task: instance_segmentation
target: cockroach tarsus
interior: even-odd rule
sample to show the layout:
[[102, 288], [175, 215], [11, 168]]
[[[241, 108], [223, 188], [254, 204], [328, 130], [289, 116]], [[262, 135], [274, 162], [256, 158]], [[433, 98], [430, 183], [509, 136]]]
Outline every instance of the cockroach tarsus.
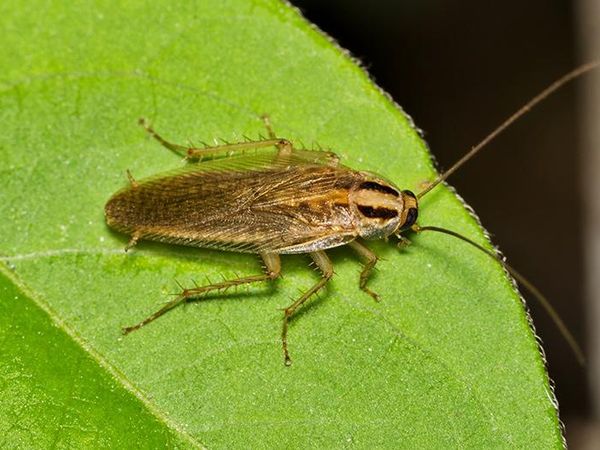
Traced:
[[288, 140], [275, 135], [268, 116], [263, 116], [268, 138], [201, 148], [189, 147], [172, 143], [163, 138], [142, 118], [139, 122], [151, 136], [167, 149], [184, 156], [193, 163], [177, 171], [138, 181], [127, 171], [130, 185], [113, 195], [105, 206], [106, 223], [111, 227], [130, 236], [126, 250], [134, 247], [139, 240], [151, 240], [184, 245], [258, 254], [264, 263], [264, 273], [181, 290], [177, 297], [140, 322], [123, 329], [125, 335], [144, 326], [180, 304], [208, 293], [241, 285], [273, 280], [281, 275], [280, 254], [309, 254], [321, 273], [320, 280], [284, 309], [281, 337], [285, 365], [291, 364], [288, 346], [288, 330], [290, 319], [303, 304], [326, 285], [333, 275], [333, 264], [324, 250], [348, 244], [365, 262], [359, 278], [359, 288], [376, 300], [380, 297], [366, 285], [379, 258], [362, 241], [396, 236], [402, 246], [408, 242], [402, 233], [432, 231], [456, 237], [490, 256], [504, 266], [546, 309], [571, 347], [580, 362], [584, 361], [581, 349], [554, 309], [538, 289], [494, 253], [456, 232], [438, 227], [417, 225], [418, 201], [477, 153], [481, 148], [534, 106], [567, 82], [598, 66], [597, 61], [579, 67], [556, 81], [509, 118], [449, 169], [416, 194], [408, 190], [402, 190], [381, 176], [344, 167], [335, 153], [327, 151], [298, 149]]

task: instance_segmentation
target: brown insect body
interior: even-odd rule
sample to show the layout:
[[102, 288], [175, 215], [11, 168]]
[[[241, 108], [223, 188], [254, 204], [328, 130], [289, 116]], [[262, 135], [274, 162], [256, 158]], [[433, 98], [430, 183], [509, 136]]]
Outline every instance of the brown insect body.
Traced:
[[[359, 287], [377, 300], [378, 296], [365, 285], [379, 258], [357, 238], [380, 239], [393, 235], [406, 242], [401, 233], [410, 230], [415, 232], [432, 231], [452, 236], [469, 244], [497, 261], [534, 295], [554, 321], [582, 364], [584, 359], [581, 349], [552, 306], [537, 288], [493, 252], [454, 231], [434, 226], [417, 226], [418, 200], [444, 181], [489, 142], [539, 102], [568, 82], [599, 66], [600, 60], [576, 68], [553, 83], [512, 115], [451, 167], [416, 195], [406, 190], [402, 191], [379, 175], [353, 170], [340, 164], [337, 156], [331, 152], [295, 149], [289, 141], [276, 137], [270, 126], [268, 118], [264, 117], [269, 139], [201, 148], [186, 147], [166, 141], [141, 119], [140, 124], [163, 146], [190, 159], [217, 158], [171, 173], [137, 182], [128, 174], [132, 186], [118, 192], [110, 198], [105, 207], [106, 222], [110, 227], [132, 236], [127, 248], [134, 246], [139, 239], [259, 254], [265, 265], [265, 273], [182, 290], [179, 296], [136, 325], [122, 329], [126, 334], [142, 327], [183, 302], [201, 296], [210, 291], [224, 290], [230, 287], [275, 279], [281, 274], [280, 253], [308, 253], [322, 273], [322, 278], [284, 310], [282, 340], [285, 363], [290, 364], [287, 340], [288, 323], [295, 311], [308, 299], [326, 285], [333, 275], [333, 266], [324, 250], [347, 244], [366, 261], [359, 280]], [[256, 150], [256, 155], [247, 154], [247, 150]]]
[[[280, 254], [308, 253], [324, 276], [284, 311], [282, 341], [286, 365], [291, 363], [287, 343], [288, 320], [300, 306], [327, 283], [333, 274], [333, 266], [324, 250], [347, 244], [366, 260], [360, 279], [359, 287], [374, 298], [379, 297], [366, 286], [369, 274], [377, 262], [377, 256], [355, 239], [380, 239], [409, 229], [417, 219], [417, 198], [411, 191], [402, 191], [378, 175], [354, 170], [339, 164], [339, 158], [331, 152], [295, 149], [289, 141], [276, 137], [265, 117], [270, 139], [203, 148], [189, 148], [166, 141], [142, 120], [142, 124], [150, 134], [164, 146], [178, 153], [184, 152], [190, 159], [215, 158], [171, 173], [157, 176], [138, 182], [128, 173], [131, 185], [112, 196], [105, 206], [106, 221], [109, 226], [132, 237], [126, 248], [132, 247], [141, 239], [240, 252], [259, 253], [267, 269], [264, 274], [244, 277], [182, 291], [178, 297], [138, 324], [124, 329], [125, 334], [138, 329], [181, 303], [211, 291], [273, 279], [281, 274]], [[262, 150], [249, 156], [246, 150]], [[217, 159], [224, 154], [229, 157]]]
[[414, 195], [399, 190], [388, 181], [365, 172], [355, 171], [341, 165], [331, 166], [302, 161], [296, 156], [271, 156], [270, 160], [256, 156], [232, 156], [219, 164], [210, 161], [176, 172], [137, 183], [115, 194], [106, 205], [105, 212], [108, 224], [117, 230], [143, 239], [240, 252], [290, 254], [323, 250], [343, 245], [357, 238], [380, 239], [397, 232], [406, 222], [409, 210], [417, 207]]

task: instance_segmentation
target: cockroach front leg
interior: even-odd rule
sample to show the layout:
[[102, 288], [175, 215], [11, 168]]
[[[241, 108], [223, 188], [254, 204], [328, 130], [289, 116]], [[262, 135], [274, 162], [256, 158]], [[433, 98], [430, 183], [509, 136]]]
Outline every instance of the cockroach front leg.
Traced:
[[378, 256], [369, 249], [369, 248], [357, 241], [351, 241], [348, 245], [360, 255], [366, 261], [362, 271], [361, 272], [359, 285], [361, 290], [362, 290], [372, 297], [374, 300], [379, 301], [379, 295], [369, 289], [366, 285], [371, 272], [374, 268], [378, 260]]
[[248, 276], [200, 287], [185, 289], [173, 300], [169, 302], [157, 311], [142, 321], [135, 325], [122, 328], [124, 335], [134, 331], [151, 322], [177, 306], [191, 299], [200, 297], [202, 295], [211, 291], [222, 290], [235, 286], [253, 283], [275, 279], [280, 276], [281, 268], [280, 257], [276, 254], [269, 254], [265, 253], [260, 255], [264, 261], [266, 269], [264, 274]]
[[282, 332], [282, 343], [284, 355], [284, 361], [286, 366], [291, 365], [291, 360], [288, 349], [287, 336], [289, 320], [295, 312], [302, 304], [326, 285], [333, 275], [333, 266], [330, 260], [324, 251], [317, 251], [309, 254], [322, 273], [322, 278], [312, 287], [297, 300], [286, 308], [285, 307], [284, 314]]

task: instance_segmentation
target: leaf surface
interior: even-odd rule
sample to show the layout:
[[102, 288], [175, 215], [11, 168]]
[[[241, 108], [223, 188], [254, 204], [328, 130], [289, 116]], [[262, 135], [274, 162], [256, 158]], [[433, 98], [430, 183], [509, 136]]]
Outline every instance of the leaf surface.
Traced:
[[[269, 285], [244, 288], [175, 309], [152, 324], [124, 338], [119, 329], [145, 318], [177, 291], [175, 280], [187, 285], [261, 271], [255, 256], [145, 243], [126, 255], [122, 250], [128, 238], [107, 229], [102, 208], [111, 194], [126, 184], [125, 169], [140, 178], [180, 167], [184, 163], [149, 139], [135, 122], [147, 116], [164, 136], [179, 143], [222, 140], [235, 141], [265, 133], [259, 116], [269, 112], [278, 135], [309, 146], [317, 143], [338, 153], [345, 165], [381, 173], [403, 188], [414, 189], [434, 176], [427, 149], [403, 112], [380, 92], [357, 65], [288, 6], [273, 0], [161, 3], [127, 2], [117, 8], [109, 2], [4, 2], [0, 7], [4, 44], [0, 48], [0, 212], [1, 371], [0, 432], [3, 446], [119, 446], [133, 442], [143, 447], [205, 446], [209, 448], [288, 447], [529, 447], [561, 447], [562, 438], [543, 362], [519, 297], [497, 263], [460, 242], [443, 236], [419, 235], [408, 249], [400, 251], [390, 242], [370, 245], [382, 258], [369, 286], [383, 297], [378, 304], [358, 289], [359, 262], [348, 248], [330, 252], [337, 273], [327, 290], [298, 313], [288, 334], [294, 366], [284, 368], [280, 344], [281, 310], [318, 279], [304, 256], [283, 257], [284, 278]], [[449, 190], [441, 187], [422, 201], [420, 223], [450, 227], [485, 244], [482, 230]]]

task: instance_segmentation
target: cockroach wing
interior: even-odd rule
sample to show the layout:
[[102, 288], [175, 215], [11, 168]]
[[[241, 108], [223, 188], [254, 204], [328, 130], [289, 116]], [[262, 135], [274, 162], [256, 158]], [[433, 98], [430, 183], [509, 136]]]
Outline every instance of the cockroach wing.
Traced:
[[139, 238], [186, 245], [244, 252], [301, 253], [338, 246], [355, 239], [357, 232], [348, 203], [348, 190], [362, 180], [361, 174], [339, 165], [327, 165], [332, 160], [330, 152], [295, 151], [288, 155], [275, 154], [245, 155], [202, 162], [171, 173], [150, 178], [117, 193], [108, 202], [105, 208], [107, 222], [111, 227]]

